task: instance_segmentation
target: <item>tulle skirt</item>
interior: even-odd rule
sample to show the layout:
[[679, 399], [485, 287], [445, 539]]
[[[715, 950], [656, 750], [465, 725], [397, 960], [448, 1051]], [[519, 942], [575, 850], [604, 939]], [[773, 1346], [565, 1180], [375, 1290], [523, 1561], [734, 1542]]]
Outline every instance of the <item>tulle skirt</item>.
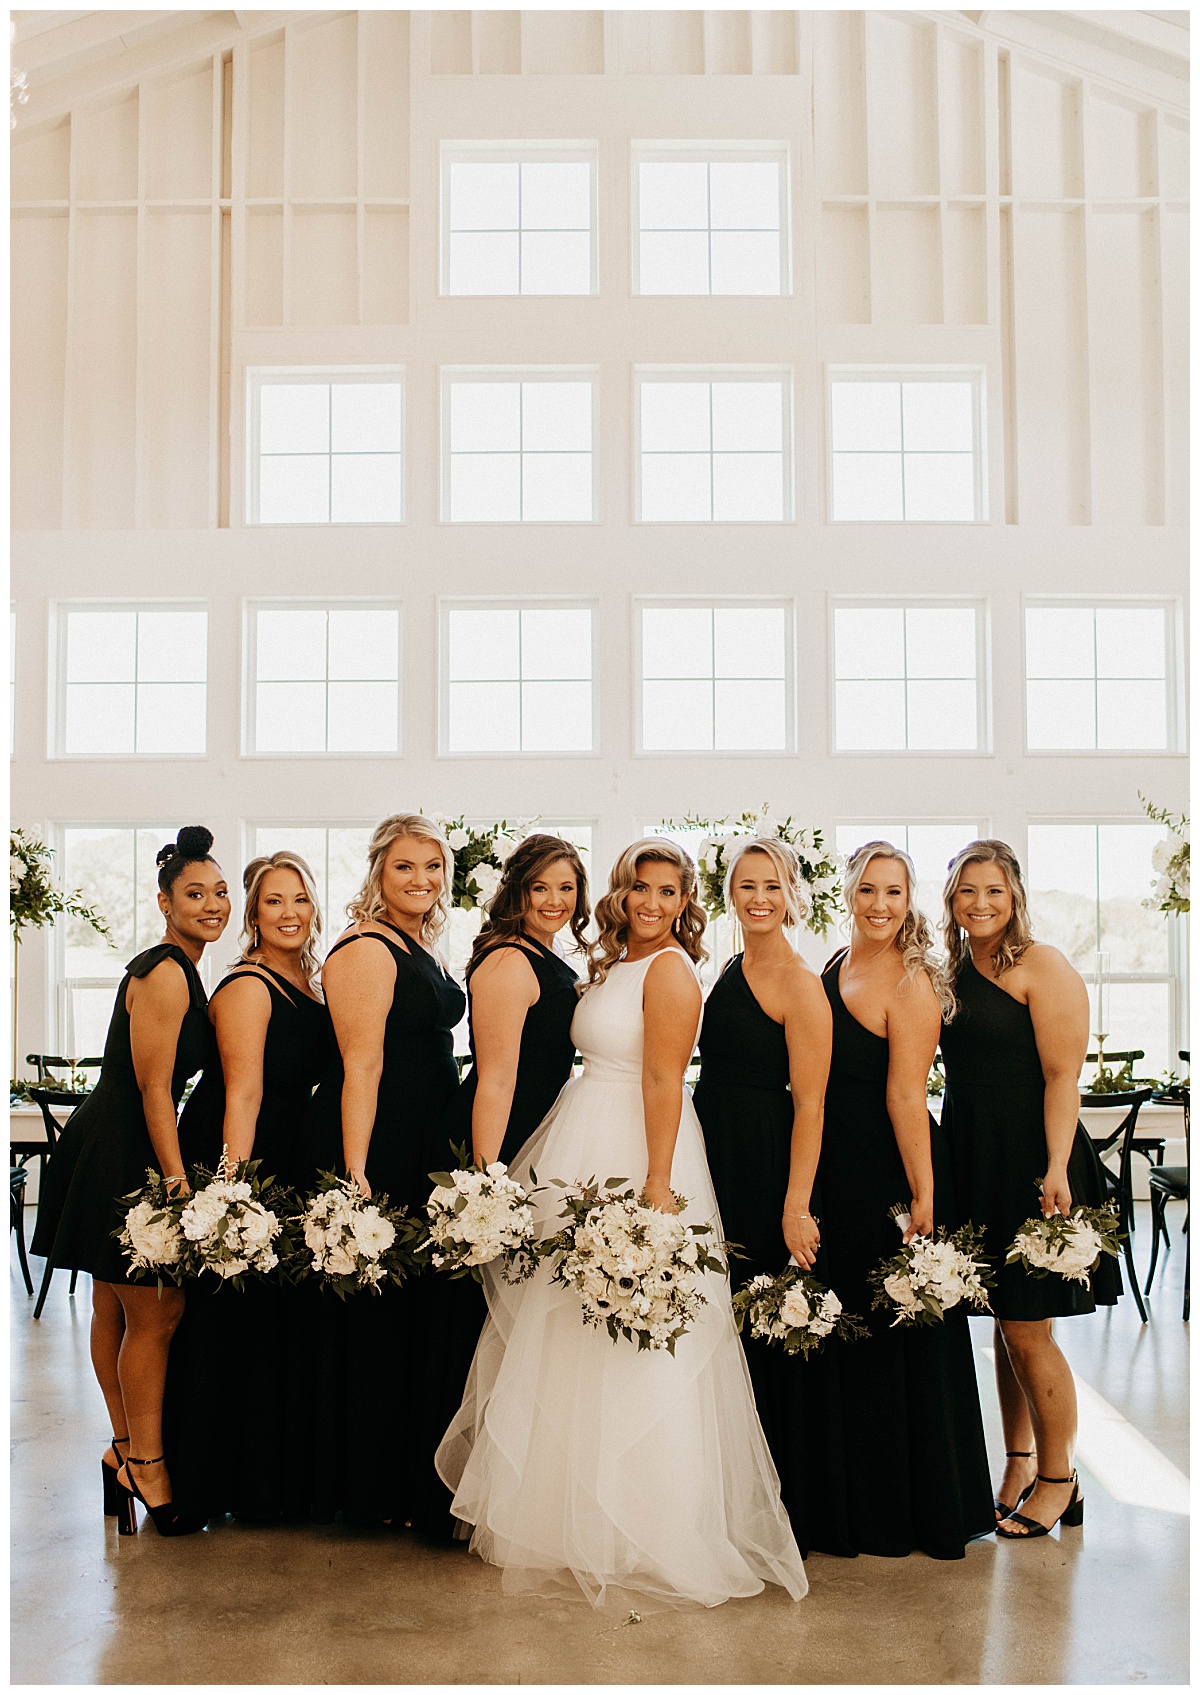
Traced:
[[[776, 1582], [797, 1600], [808, 1590], [802, 1561], [780, 1498], [779, 1481], [759, 1424], [742, 1350], [733, 1324], [727, 1279], [709, 1274], [701, 1282], [707, 1304], [673, 1352], [639, 1352], [631, 1341], [585, 1326], [576, 1294], [553, 1283], [544, 1265], [529, 1283], [513, 1287], [485, 1267], [488, 1314], [460, 1409], [436, 1453], [437, 1470], [455, 1495], [451, 1511], [472, 1528], [471, 1549], [503, 1570], [504, 1590], [546, 1595], [581, 1590], [594, 1606], [716, 1605]], [[640, 1189], [648, 1166], [639, 1078], [625, 1074], [585, 1075], [567, 1083], [550, 1114], [513, 1160], [510, 1174], [528, 1185], [532, 1167], [539, 1183], [626, 1176]], [[671, 1186], [688, 1197], [687, 1219], [721, 1228], [698, 1121], [685, 1092]], [[533, 1200], [540, 1238], [559, 1228], [560, 1190], [547, 1186]]]

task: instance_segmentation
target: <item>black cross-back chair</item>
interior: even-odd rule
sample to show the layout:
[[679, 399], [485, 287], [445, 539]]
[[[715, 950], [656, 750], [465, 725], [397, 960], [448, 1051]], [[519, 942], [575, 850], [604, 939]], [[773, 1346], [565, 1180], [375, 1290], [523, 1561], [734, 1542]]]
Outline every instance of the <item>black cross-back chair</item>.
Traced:
[[[30, 1097], [40, 1107], [46, 1132], [46, 1141], [37, 1143], [25, 1142], [13, 1144], [13, 1155], [23, 1154], [22, 1165], [32, 1156], [40, 1160], [39, 1186], [39, 1204], [43, 1192], [46, 1163], [56, 1144], [63, 1125], [55, 1116], [54, 1109], [69, 1109], [68, 1117], [88, 1095], [84, 1093], [59, 1090], [34, 1088], [29, 1091]], [[52, 1279], [54, 1269], [48, 1258], [46, 1264], [33, 1315], [35, 1319], [40, 1319]], [[72, 1269], [68, 1295], [73, 1295], [76, 1289], [78, 1272]]]
[[[1132, 1090], [1088, 1098], [1088, 1109], [1124, 1110], [1125, 1115], [1110, 1135], [1102, 1137], [1088, 1131], [1101, 1162], [1100, 1166], [1108, 1199], [1116, 1200], [1121, 1230], [1124, 1236], [1123, 1253], [1129, 1282], [1142, 1322], [1148, 1322], [1147, 1314], [1134, 1263], [1131, 1237], [1133, 1213], [1132, 1172], [1133, 1145], [1138, 1115], [1142, 1106], [1153, 1097], [1154, 1089], [1147, 1086]], [[1103, 1163], [1103, 1155], [1114, 1149], [1118, 1151], [1118, 1168], [1115, 1173]]]
[[25, 1196], [27, 1173], [23, 1164], [11, 1164], [10, 1169], [10, 1230], [16, 1233], [19, 1264], [27, 1292], [31, 1297], [34, 1292], [26, 1251], [24, 1223]]
[[[1141, 1155], [1151, 1167], [1161, 1166], [1165, 1155], [1165, 1138], [1152, 1134], [1134, 1137], [1132, 1148], [1133, 1153]], [[1145, 1057], [1144, 1050], [1121, 1050], [1104, 1053], [1105, 1064], [1112, 1062], [1119, 1066], [1128, 1062], [1131, 1066]], [[1099, 1064], [1097, 1053], [1088, 1053], [1085, 1057], [1085, 1064]], [[1087, 1105], [1102, 1104], [1101, 1098], [1087, 1095]], [[1135, 1078], [1135, 1086], [1143, 1086], [1137, 1083]]]
[[[1161, 1236], [1169, 1252], [1171, 1245], [1166, 1226], [1166, 1206], [1172, 1200], [1182, 1200], [1187, 1208], [1182, 1228], [1186, 1241], [1184, 1280], [1183, 1321], [1188, 1323], [1190, 1316], [1190, 1082], [1182, 1082], [1158, 1093], [1155, 1098], [1167, 1104], [1180, 1104], [1183, 1110], [1185, 1147], [1185, 1165], [1177, 1167], [1160, 1165], [1152, 1169], [1149, 1179], [1152, 1227], [1152, 1242], [1150, 1263], [1144, 1291], [1149, 1294], [1155, 1273]], [[1189, 1050], [1179, 1050], [1179, 1058], [1189, 1064]]]

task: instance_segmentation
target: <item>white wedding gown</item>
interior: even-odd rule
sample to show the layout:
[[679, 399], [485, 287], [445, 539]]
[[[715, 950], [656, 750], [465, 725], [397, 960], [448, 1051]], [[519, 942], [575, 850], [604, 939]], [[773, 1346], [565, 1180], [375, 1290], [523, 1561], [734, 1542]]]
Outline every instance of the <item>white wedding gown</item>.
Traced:
[[[633, 1342], [584, 1325], [579, 1299], [541, 1268], [529, 1282], [513, 1287], [485, 1267], [489, 1311], [460, 1408], [436, 1454], [438, 1472], [455, 1494], [452, 1512], [473, 1527], [470, 1548], [503, 1570], [505, 1591], [550, 1594], [581, 1589], [594, 1605], [716, 1605], [776, 1582], [797, 1600], [808, 1590], [801, 1558], [780, 1498], [778, 1478], [762, 1433], [732, 1316], [727, 1278], [707, 1273], [701, 1284], [708, 1301], [674, 1352], [639, 1352]], [[643, 982], [657, 955], [616, 964], [603, 983], [583, 992], [571, 1030], [584, 1061], [583, 1074], [567, 1082], [550, 1113], [512, 1161], [510, 1175], [528, 1186], [531, 1166], [539, 1183], [625, 1176], [640, 1190], [648, 1164], [642, 1102]], [[686, 1089], [670, 1181], [688, 1200], [687, 1219], [710, 1222], [719, 1239], [720, 1222], [698, 1120]], [[549, 1186], [533, 1199], [539, 1238], [560, 1228], [561, 1191]]]

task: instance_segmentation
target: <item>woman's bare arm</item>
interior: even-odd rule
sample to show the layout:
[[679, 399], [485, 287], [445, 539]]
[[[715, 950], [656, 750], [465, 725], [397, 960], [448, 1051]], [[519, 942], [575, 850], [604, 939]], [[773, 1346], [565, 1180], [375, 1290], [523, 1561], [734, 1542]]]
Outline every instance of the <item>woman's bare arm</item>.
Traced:
[[783, 1211], [783, 1234], [790, 1253], [802, 1267], [812, 1267], [820, 1240], [819, 1228], [810, 1211], [811, 1194], [821, 1150], [824, 1101], [832, 1054], [832, 1012], [819, 978], [798, 959], [788, 970], [788, 991], [784, 1008], [784, 1029], [787, 1042], [793, 1109], [789, 1180]]
[[[377, 946], [360, 949], [356, 943], [329, 956], [322, 971], [322, 980], [343, 1065], [344, 1077], [341, 1106], [344, 1163], [348, 1174], [355, 1178], [361, 1191], [369, 1198], [371, 1191], [364, 1171], [378, 1104], [378, 1087], [382, 1073], [385, 1024], [393, 997], [397, 967], [381, 937]], [[372, 932], [363, 932], [364, 939], [372, 936]]]
[[905, 1243], [917, 1234], [932, 1235], [934, 1190], [926, 1084], [940, 1035], [942, 1015], [930, 980], [922, 972], [913, 981], [904, 976], [888, 1001], [887, 1016], [889, 1059], [886, 1093], [887, 1107], [911, 1192], [910, 1225], [904, 1236]]
[[238, 1162], [252, 1158], [257, 1121], [262, 1102], [264, 1052], [271, 1012], [271, 994], [265, 980], [250, 973], [224, 986], [211, 1002], [210, 1015], [215, 1028], [225, 1086], [226, 1101], [222, 1137], [230, 1158]]
[[476, 1089], [472, 1117], [472, 1145], [475, 1162], [486, 1165], [498, 1160], [508, 1122], [517, 1078], [520, 1046], [526, 1015], [540, 997], [538, 978], [523, 948], [497, 948], [478, 965], [471, 976], [471, 1026], [476, 1058]]
[[1058, 949], [1044, 943], [1031, 948], [1021, 963], [1025, 969], [1029, 1011], [1045, 1081], [1044, 1112], [1048, 1167], [1043, 1180], [1042, 1211], [1049, 1218], [1055, 1211], [1068, 1215], [1072, 1204], [1066, 1168], [1078, 1125], [1079, 1103], [1078, 1079], [1086, 1057], [1090, 1012], [1086, 984]]
[[166, 958], [143, 978], [132, 978], [125, 996], [130, 1020], [131, 1058], [154, 1154], [164, 1177], [175, 1186], [187, 1187], [178, 1135], [176, 1106], [172, 1093], [172, 1080], [181, 1028], [190, 1003], [190, 990], [182, 968], [175, 959]]
[[692, 1055], [702, 1002], [700, 987], [685, 958], [673, 947], [661, 950], [673, 962], [665, 967], [656, 959], [647, 969], [643, 987], [644, 1041], [642, 1075], [642, 1093], [648, 1157], [647, 1200], [660, 1211], [677, 1211], [670, 1189], [671, 1169], [682, 1109], [684, 1073]]

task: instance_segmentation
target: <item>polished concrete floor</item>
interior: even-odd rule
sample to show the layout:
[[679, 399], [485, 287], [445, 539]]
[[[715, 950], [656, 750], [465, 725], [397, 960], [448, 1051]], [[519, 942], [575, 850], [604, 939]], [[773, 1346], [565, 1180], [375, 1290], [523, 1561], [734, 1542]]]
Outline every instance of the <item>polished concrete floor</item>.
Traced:
[[[461, 1550], [429, 1549], [410, 1539], [332, 1527], [265, 1529], [227, 1523], [198, 1537], [163, 1543], [150, 1528], [124, 1542], [101, 1516], [96, 1464], [108, 1431], [87, 1355], [88, 1283], [69, 1301], [65, 1275], [55, 1280], [43, 1319], [36, 1325], [12, 1256], [12, 1680], [27, 1684], [382, 1683], [1097, 1683], [1185, 1683], [1188, 1679], [1188, 1348], [1180, 1313], [1183, 1253], [1176, 1248], [1143, 1328], [1129, 1299], [1114, 1313], [1063, 1322], [1059, 1331], [1081, 1383], [1080, 1469], [1087, 1498], [1086, 1528], [1025, 1545], [977, 1542], [962, 1561], [810, 1558], [808, 1598], [794, 1605], [778, 1590], [715, 1609], [660, 1613], [631, 1624], [576, 1601], [513, 1600], [501, 1594], [499, 1574]], [[977, 1359], [992, 1452], [1001, 1448], [989, 1367], [990, 1326], [976, 1323]], [[1141, 1262], [1150, 1244], [1148, 1227], [1137, 1237]]]

